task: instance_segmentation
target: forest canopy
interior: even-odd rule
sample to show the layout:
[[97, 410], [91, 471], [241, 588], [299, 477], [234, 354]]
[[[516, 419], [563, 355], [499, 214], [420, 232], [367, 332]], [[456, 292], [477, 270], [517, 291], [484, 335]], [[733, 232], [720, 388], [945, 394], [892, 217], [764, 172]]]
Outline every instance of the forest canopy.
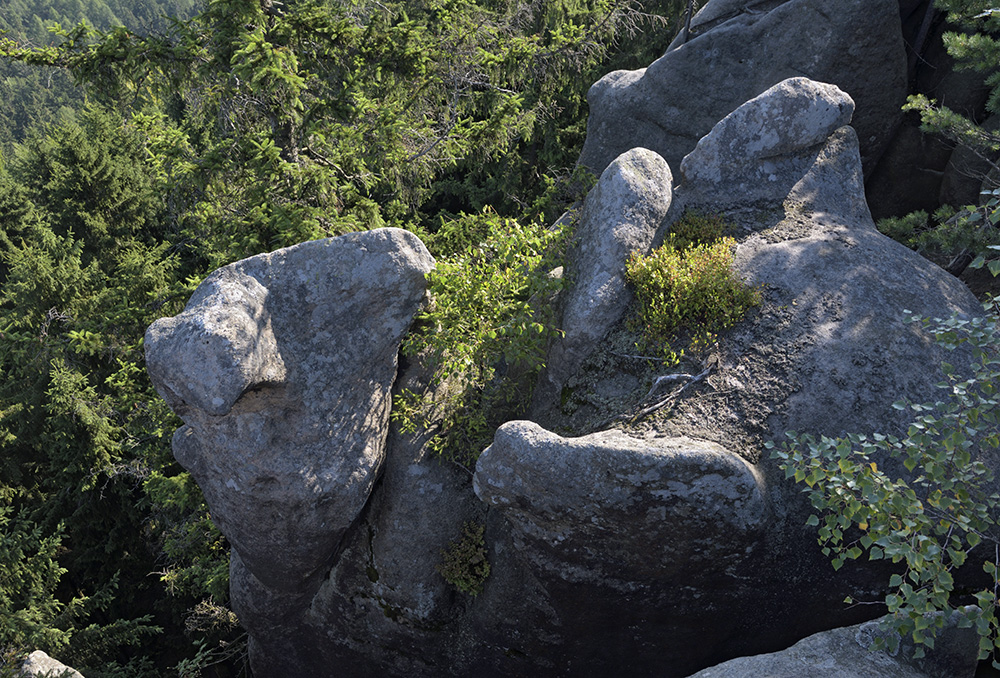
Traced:
[[549, 224], [587, 184], [572, 172], [585, 132], [586, 88], [607, 70], [641, 67], [663, 52], [680, 25], [683, 0], [576, 0], [520, 3], [503, 0], [420, 0], [409, 2], [278, 0], [9, 0], [0, 21], [0, 120], [0, 363], [0, 558], [0, 648], [8, 657], [40, 648], [94, 676], [235, 675], [241, 660], [241, 632], [228, 604], [228, 548], [191, 477], [172, 460], [169, 438], [180, 423], [154, 392], [143, 367], [142, 332], [153, 320], [179, 311], [197, 283], [212, 269], [240, 258], [314, 238], [388, 225], [415, 230], [440, 257], [475, 246], [499, 219]]

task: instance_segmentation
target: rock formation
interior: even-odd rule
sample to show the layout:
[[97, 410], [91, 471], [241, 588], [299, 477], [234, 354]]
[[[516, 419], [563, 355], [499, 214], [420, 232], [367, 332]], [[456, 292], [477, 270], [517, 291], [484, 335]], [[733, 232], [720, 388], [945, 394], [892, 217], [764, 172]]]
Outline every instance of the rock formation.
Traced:
[[561, 327], [564, 333], [549, 350], [547, 365], [536, 391], [536, 398], [541, 402], [554, 398], [560, 391], [566, 378], [577, 370], [609, 328], [620, 320], [633, 296], [626, 286], [623, 263], [632, 252], [647, 254], [671, 203], [673, 178], [668, 166], [659, 155], [642, 148], [636, 148], [623, 153], [608, 166], [585, 200], [576, 233], [577, 249], [573, 258], [576, 263], [571, 289], [563, 312]]
[[391, 387], [395, 379], [397, 347], [424, 298], [424, 277], [434, 262], [421, 242], [407, 231], [384, 229], [303, 244], [241, 261], [216, 271], [200, 285], [182, 314], [155, 322], [146, 333], [147, 366], [160, 393], [186, 423], [174, 436], [174, 454], [201, 486], [215, 521], [232, 545], [231, 577], [233, 605], [252, 638], [252, 654], [280, 639], [289, 614], [303, 614], [302, 599], [316, 589], [328, 573], [343, 536], [361, 513], [384, 460]]
[[592, 86], [587, 96], [590, 106], [587, 135], [580, 163], [599, 174], [614, 158], [638, 144], [661, 155], [672, 169], [678, 168], [681, 160], [716, 123], [746, 101], [786, 78], [801, 76], [836, 85], [850, 95], [858, 106], [854, 124], [860, 139], [864, 168], [873, 168], [895, 128], [906, 93], [906, 62], [897, 0], [846, 0], [833, 7], [823, 0], [710, 0], [693, 19], [691, 37], [686, 44], [674, 43], [665, 55], [643, 70], [611, 72]]
[[[616, 349], [630, 331], [612, 312], [589, 329], [579, 355], [560, 367], [561, 390], [538, 404], [536, 421], [507, 422], [478, 461], [474, 477], [426, 456], [421, 436], [407, 436], [387, 425], [388, 391], [395, 377], [397, 344], [422, 298], [430, 257], [412, 235], [388, 229], [311, 243], [233, 264], [205, 280], [182, 315], [153, 324], [146, 339], [150, 371], [158, 389], [186, 422], [175, 440], [175, 454], [201, 484], [219, 525], [233, 544], [232, 589], [235, 608], [249, 631], [255, 676], [683, 676], [731, 657], [778, 650], [813, 632], [863, 620], [870, 611], [844, 608], [844, 596], [878, 597], [889, 573], [870, 564], [833, 571], [804, 522], [810, 510], [801, 493], [761, 450], [790, 429], [834, 435], [847, 431], [899, 431], [907, 422], [890, 404], [901, 397], [931, 400], [943, 352], [902, 319], [903, 308], [927, 316], [980, 313], [976, 299], [955, 279], [876, 231], [865, 204], [858, 138], [847, 124], [852, 100], [835, 86], [796, 77], [756, 93], [690, 147], [676, 191], [649, 196], [649, 186], [669, 180], [669, 171], [653, 153], [635, 150], [614, 164], [584, 212], [598, 216], [631, 207], [618, 224], [649, 223], [666, 211], [658, 238], [689, 207], [723, 206], [740, 239], [735, 268], [762, 293], [763, 304], [705, 355], [678, 366], [680, 390], [670, 408], [639, 418], [656, 373]], [[492, 573], [479, 597], [460, 596], [437, 574], [435, 558], [468, 520], [484, 520]], [[628, 248], [612, 247], [610, 260], [581, 245], [567, 270], [582, 272], [563, 303], [569, 316], [595, 296], [586, 272], [620, 272]], [[642, 167], [627, 191], [604, 190]], [[421, 365], [410, 365], [401, 379], [424, 380]], [[763, 16], [803, 5], [789, 0]], [[646, 226], [637, 248], [653, 241]]]
[[963, 678], [970, 678], [976, 673], [978, 637], [971, 627], [959, 628], [960, 613], [956, 611], [949, 618], [939, 637], [936, 650], [929, 652], [925, 659], [913, 659], [913, 646], [901, 638], [901, 647], [894, 652], [886, 650], [871, 651], [870, 647], [875, 638], [887, 634], [880, 627], [881, 619], [849, 627], [830, 630], [813, 635], [780, 652], [735, 659], [699, 672], [689, 678], [745, 678], [749, 676], [766, 676], [770, 678], [800, 678], [807, 674], [811, 678]]
[[74, 669], [51, 657], [41, 650], [36, 650], [27, 656], [21, 667], [21, 675], [25, 678], [84, 678], [84, 676]]

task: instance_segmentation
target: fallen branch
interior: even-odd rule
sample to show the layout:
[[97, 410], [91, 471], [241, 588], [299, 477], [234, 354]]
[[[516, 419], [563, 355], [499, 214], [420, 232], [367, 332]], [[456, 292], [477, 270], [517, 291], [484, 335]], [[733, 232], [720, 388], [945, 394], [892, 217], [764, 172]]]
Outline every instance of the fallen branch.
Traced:
[[717, 357], [713, 356], [708, 361], [702, 371], [696, 375], [680, 374], [663, 375], [657, 378], [649, 392], [642, 400], [645, 401], [654, 393], [659, 385], [665, 381], [675, 381], [683, 379], [689, 380], [683, 386], [652, 404], [634, 415], [622, 414], [608, 419], [597, 425], [596, 429], [600, 430], [613, 423], [624, 422], [634, 423], [640, 419], [674, 402], [692, 386], [705, 380], [718, 363]]
[[636, 359], [661, 361], [665, 360], [662, 357], [635, 355], [612, 352], [612, 355], [623, 358], [632, 359]]
[[642, 410], [637, 414], [631, 418], [630, 423], [634, 423], [641, 418], [650, 414], [677, 400], [683, 393], [693, 385], [702, 381], [711, 373], [715, 366], [714, 360], [707, 365], [701, 372], [693, 377], [676, 391], [664, 397], [652, 405]]
[[692, 379], [693, 375], [682, 373], [677, 374], [670, 374], [656, 377], [650, 390], [643, 399], [643, 402], [647, 400], [659, 389], [660, 385], [666, 382]]

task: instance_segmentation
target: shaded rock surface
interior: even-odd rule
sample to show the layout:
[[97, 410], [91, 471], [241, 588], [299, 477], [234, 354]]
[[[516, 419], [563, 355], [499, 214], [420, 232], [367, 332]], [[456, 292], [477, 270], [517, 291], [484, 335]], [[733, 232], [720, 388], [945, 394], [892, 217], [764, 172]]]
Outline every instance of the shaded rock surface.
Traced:
[[920, 660], [913, 657], [914, 646], [904, 640], [895, 652], [868, 650], [875, 638], [888, 635], [880, 626], [881, 619], [849, 627], [829, 630], [808, 637], [785, 650], [773, 653], [734, 659], [694, 674], [688, 678], [745, 678], [750, 675], [771, 678], [870, 678], [874, 676], [881, 678], [973, 678], [978, 662], [978, 636], [973, 628], [958, 628], [959, 611], [951, 615], [945, 628], [939, 631], [935, 649], [926, 649], [927, 655]]
[[692, 20], [692, 36], [686, 44], [676, 45], [645, 70], [612, 72], [593, 85], [587, 96], [590, 104], [587, 137], [579, 163], [598, 173], [620, 154], [638, 144], [660, 154], [672, 168], [678, 168], [681, 160], [716, 123], [740, 105], [789, 77], [803, 76], [838, 86], [852, 97], [858, 107], [855, 118], [865, 170], [874, 167], [895, 127], [906, 92], [906, 65], [897, 0], [846, 0], [833, 7], [823, 0], [710, 0]]
[[[766, 512], [758, 480], [748, 462], [712, 442], [683, 438], [633, 438], [613, 429], [569, 440], [551, 433], [531, 422], [517, 421], [504, 424], [477, 463], [474, 485], [477, 496], [487, 504], [500, 510], [511, 525], [520, 550], [547, 574], [572, 582], [596, 581], [631, 589], [636, 580], [672, 580], [680, 569], [707, 567], [723, 569], [731, 564], [736, 542], [751, 550], [755, 532], [763, 525]], [[728, 533], [728, 543], [719, 544], [717, 533]], [[648, 545], [641, 552], [634, 549], [637, 542]]]

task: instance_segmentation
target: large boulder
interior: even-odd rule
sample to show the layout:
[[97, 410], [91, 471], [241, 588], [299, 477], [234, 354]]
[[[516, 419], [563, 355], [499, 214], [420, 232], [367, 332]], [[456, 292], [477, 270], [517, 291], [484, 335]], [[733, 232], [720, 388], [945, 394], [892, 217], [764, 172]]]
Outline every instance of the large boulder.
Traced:
[[861, 140], [862, 159], [866, 170], [873, 168], [888, 142], [907, 92], [906, 64], [897, 0], [844, 0], [833, 8], [824, 0], [788, 0], [763, 3], [746, 0], [711, 0], [694, 16], [690, 40], [685, 44], [674, 43], [665, 55], [643, 70], [611, 72], [592, 86], [588, 94], [591, 113], [580, 164], [598, 174], [617, 156], [638, 144], [660, 154], [673, 169], [715, 124], [741, 104], [789, 77], [802, 76], [836, 85], [849, 94], [857, 104], [855, 127]]
[[[464, 631], [465, 600], [439, 573], [443, 550], [460, 537], [466, 522], [483, 523], [484, 508], [471, 491], [469, 472], [456, 464], [445, 464], [427, 450], [429, 432], [403, 433], [394, 422], [390, 427], [382, 473], [361, 516], [344, 537], [338, 556], [319, 587], [309, 590], [299, 609], [284, 620], [268, 639], [272, 652], [257, 652], [253, 658], [254, 676], [294, 676], [418, 676], [462, 675], [469, 658], [477, 656], [470, 646], [476, 639]], [[427, 385], [427, 370], [415, 363], [404, 369], [395, 388], [422, 391]]]
[[717, 210], [736, 204], [751, 205], [760, 201], [781, 203], [816, 161], [816, 156], [834, 132], [850, 123], [854, 112], [854, 101], [836, 86], [797, 77], [780, 82], [736, 109], [717, 124], [681, 162], [680, 168], [689, 201], [703, 203]]
[[[767, 548], [759, 533], [767, 528], [768, 512], [761, 481], [752, 465], [716, 443], [681, 437], [635, 436], [612, 430], [566, 439], [525, 420], [505, 423], [476, 465], [476, 493], [490, 508], [493, 575], [476, 609], [477, 623], [488, 643], [513, 648], [522, 660], [522, 674], [589, 676], [680, 676], [710, 661], [710, 657], [748, 647], [720, 615], [724, 604], [727, 616], [741, 616], [739, 611], [762, 601], [752, 589], [744, 565], [758, 548]], [[722, 597], [717, 590], [722, 580], [730, 583]], [[522, 620], [532, 621], [534, 633], [528, 633]], [[516, 675], [517, 665], [512, 663], [504, 674]]]
[[85, 678], [81, 673], [51, 657], [41, 650], [36, 650], [27, 656], [21, 666], [21, 675], [25, 678]]
[[[642, 439], [611, 430], [571, 439], [562, 438], [527, 420], [505, 423], [478, 461], [474, 485], [478, 498], [501, 511], [511, 525], [519, 551], [547, 574], [567, 581], [592, 582], [631, 590], [635, 581], [654, 580], [672, 581], [679, 571], [700, 568], [725, 569], [734, 564], [733, 554], [751, 551], [765, 519], [765, 504], [753, 466], [715, 443], [681, 437]], [[648, 545], [637, 551], [636, 543]]]
[[201, 486], [216, 523], [232, 545], [233, 605], [251, 634], [252, 649], [259, 649], [328, 572], [343, 536], [363, 509], [384, 459], [390, 402], [399, 343], [425, 298], [425, 275], [434, 263], [423, 244], [411, 232], [383, 229], [303, 244], [240, 261], [216, 271], [201, 284], [181, 315], [156, 321], [146, 332], [147, 365], [156, 388], [185, 423], [174, 436], [174, 454]]

